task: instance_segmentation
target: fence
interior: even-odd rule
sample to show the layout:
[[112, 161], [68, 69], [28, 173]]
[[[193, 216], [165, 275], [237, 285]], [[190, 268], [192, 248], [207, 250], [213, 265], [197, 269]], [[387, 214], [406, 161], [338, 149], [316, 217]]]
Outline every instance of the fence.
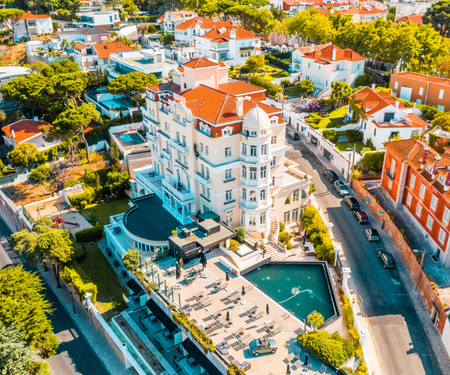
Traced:
[[384, 221], [384, 230], [394, 244], [398, 251], [410, 274], [413, 281], [420, 280], [417, 284], [417, 288], [425, 304], [433, 322], [441, 334], [442, 334], [447, 317], [444, 305], [438, 295], [438, 291], [432, 288], [427, 276], [424, 271], [420, 266], [412, 250], [408, 244], [404, 239], [402, 234], [385, 210], [377, 203], [375, 198], [365, 189], [360, 181], [354, 179], [353, 184], [353, 189], [366, 204], [379, 222]]

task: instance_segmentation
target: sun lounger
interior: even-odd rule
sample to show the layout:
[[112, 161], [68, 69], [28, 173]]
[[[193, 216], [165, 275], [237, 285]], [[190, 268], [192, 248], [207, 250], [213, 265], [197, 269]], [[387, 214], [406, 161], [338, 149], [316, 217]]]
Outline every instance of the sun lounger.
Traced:
[[210, 314], [211, 317], [214, 318], [221, 316], [222, 312], [222, 310], [220, 309], [217, 310], [211, 313]]
[[198, 301], [198, 300], [202, 299], [204, 294], [203, 292], [200, 292], [195, 295], [193, 295], [193, 298]]
[[249, 315], [250, 319], [254, 321], [259, 319], [260, 318], [264, 316], [264, 313], [262, 311], [258, 311], [253, 314], [251, 314]]
[[300, 368], [301, 368], [301, 367], [303, 363], [301, 360], [297, 360], [297, 361], [293, 363], [291, 367], [294, 371]]
[[213, 287], [217, 289], [219, 289], [223, 286], [224, 282], [223, 278], [218, 280], [214, 281], [212, 284]]
[[207, 297], [203, 299], [201, 299], [200, 298], [199, 303], [202, 307], [206, 307], [212, 304], [212, 301]]
[[251, 341], [253, 341], [253, 337], [249, 334], [245, 334], [244, 336], [240, 337], [238, 337], [238, 340], [241, 346], [244, 347], [250, 344]]
[[251, 314], [257, 310], [259, 308], [255, 305], [251, 307], [252, 308], [247, 309], [247, 314]]
[[236, 330], [232, 333], [232, 336], [238, 337], [242, 335], [244, 331], [244, 329], [242, 328], [240, 328]]
[[235, 291], [233, 292], [226, 297], [230, 302], [235, 302], [236, 297], [240, 296], [239, 295], [239, 292]]
[[280, 331], [281, 333], [281, 327], [277, 324], [273, 325], [275, 326], [269, 327], [269, 333], [273, 336], [279, 333]]

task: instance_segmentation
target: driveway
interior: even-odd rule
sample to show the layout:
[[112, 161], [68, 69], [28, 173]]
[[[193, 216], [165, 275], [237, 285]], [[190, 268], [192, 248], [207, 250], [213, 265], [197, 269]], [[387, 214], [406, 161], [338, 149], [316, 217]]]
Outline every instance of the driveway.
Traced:
[[[320, 206], [333, 224], [336, 239], [341, 243], [358, 289], [360, 301], [368, 319], [370, 331], [373, 339], [383, 374], [388, 375], [404, 375], [441, 374], [427, 337], [407, 292], [399, 277], [398, 270], [391, 271], [383, 269], [377, 257], [377, 243], [369, 243], [364, 234], [364, 227], [357, 224], [351, 212], [320, 173], [325, 168], [313, 153], [300, 141], [293, 142], [289, 140], [291, 147], [285, 156], [298, 163], [301, 170], [312, 176], [316, 189], [315, 195]], [[375, 224], [375, 220], [368, 211], [370, 222]]]

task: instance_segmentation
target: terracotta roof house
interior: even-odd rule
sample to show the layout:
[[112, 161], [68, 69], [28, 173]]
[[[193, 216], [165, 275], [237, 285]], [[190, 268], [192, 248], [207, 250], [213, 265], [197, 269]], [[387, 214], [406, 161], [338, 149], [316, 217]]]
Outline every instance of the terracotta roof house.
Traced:
[[174, 30], [175, 37], [175, 41], [178, 45], [183, 46], [195, 46], [195, 36], [202, 36], [213, 29], [213, 28], [217, 28], [233, 26], [233, 21], [221, 21], [217, 18], [209, 19], [202, 17], [196, 17], [188, 20], [176, 26]]
[[388, 12], [371, 6], [360, 6], [358, 7], [350, 8], [346, 10], [335, 11], [336, 13], [340, 13], [344, 15], [352, 15], [354, 23], [369, 22], [373, 21], [379, 18], [386, 19]]
[[193, 18], [198, 16], [197, 12], [185, 10], [176, 10], [174, 11], [166, 11], [165, 14], [157, 19], [157, 22], [161, 27], [164, 31], [165, 34], [170, 33], [174, 33], [176, 27], [181, 24]]
[[318, 46], [313, 45], [305, 47], [299, 47], [292, 52], [292, 56], [291, 71], [301, 73], [302, 79], [313, 81], [316, 92], [323, 90], [329, 90], [331, 87], [331, 83], [338, 81], [344, 81], [353, 87], [356, 78], [364, 73], [364, 69], [366, 58], [349, 49], [343, 49], [333, 44], [323, 44]]
[[28, 119], [23, 119], [2, 128], [5, 144], [13, 148], [17, 145], [23, 143], [32, 143], [37, 147], [39, 151], [45, 150], [54, 146], [60, 143], [59, 139], [51, 142], [45, 141], [41, 130], [44, 125], [51, 125], [45, 121], [32, 120]]
[[13, 28], [14, 38], [16, 42], [26, 41], [30, 40], [34, 36], [44, 34], [48, 34], [53, 32], [53, 26], [51, 16], [43, 14], [36, 15], [29, 12], [25, 12], [20, 16], [16, 18], [12, 24]]
[[423, 24], [423, 15], [419, 14], [413, 14], [398, 18], [396, 21], [398, 23], [403, 23], [408, 22], [408, 21], [420, 26], [421, 25]]
[[398, 72], [394, 71], [390, 78], [390, 86], [395, 96], [418, 104], [424, 104], [432, 106], [435, 106], [442, 111], [450, 111], [450, 79], [426, 75], [410, 72]]
[[420, 111], [415, 108], [407, 108], [393, 96], [386, 92], [376, 92], [373, 88], [365, 87], [350, 96], [350, 103], [348, 111], [348, 115], [354, 119], [360, 126], [363, 136], [363, 140], [365, 143], [370, 139], [377, 150], [384, 149], [384, 144], [394, 138], [399, 137], [402, 139], [407, 139], [411, 138], [415, 135], [421, 135], [428, 124], [428, 123], [419, 117]]
[[100, 44], [105, 43], [111, 40], [111, 35], [110, 31], [96, 27], [79, 27], [75, 28], [62, 29], [58, 34], [58, 39], [61, 41], [66, 40], [69, 44], [73, 41], [89, 45], [92, 44]]

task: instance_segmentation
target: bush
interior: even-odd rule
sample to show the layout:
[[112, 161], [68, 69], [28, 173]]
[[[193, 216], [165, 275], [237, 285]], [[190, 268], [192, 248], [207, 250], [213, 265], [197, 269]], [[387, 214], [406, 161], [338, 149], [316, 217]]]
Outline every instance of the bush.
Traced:
[[332, 129], [333, 130], [324, 130], [322, 134], [324, 138], [329, 140], [330, 142], [335, 143], [336, 143], [339, 137], [337, 131]]
[[285, 225], [284, 223], [280, 221], [279, 224], [279, 231], [282, 232], [285, 230]]
[[383, 165], [385, 153], [385, 151], [380, 151], [376, 152], [371, 152], [365, 153], [363, 157], [360, 162], [364, 168], [368, 170], [377, 172], [381, 172]]
[[352, 342], [348, 339], [344, 338], [337, 333], [331, 334], [325, 331], [318, 331], [312, 333], [300, 334], [297, 338], [299, 344], [319, 359], [330, 365], [338, 367], [342, 366], [347, 360], [353, 356], [355, 351]]
[[88, 242], [98, 240], [102, 238], [104, 233], [103, 226], [101, 225], [95, 225], [95, 226], [80, 231], [75, 233], [75, 235], [76, 241], [81, 243], [84, 242]]
[[96, 187], [97, 185], [98, 178], [96, 173], [91, 169], [89, 168], [85, 168], [83, 178], [82, 176], [83, 183], [90, 187]]
[[245, 375], [245, 372], [238, 367], [235, 363], [230, 363], [227, 369], [227, 375]]
[[[266, 54], [265, 56], [265, 60], [269, 62], [269, 63], [278, 67], [284, 70], [289, 70], [290, 68], [290, 64], [291, 60], [290, 57], [290, 53], [282, 55], [280, 54]], [[284, 58], [278, 56], [288, 56]]]
[[287, 237], [287, 233], [283, 231], [279, 233], [279, 236], [278, 241], [282, 243], [284, 243], [285, 242]]
[[200, 345], [203, 349], [212, 351], [213, 352], [215, 351], [215, 347], [212, 341], [196, 324], [189, 320], [184, 312], [177, 312], [173, 311], [173, 320], [177, 323], [181, 324], [185, 328], [191, 332], [192, 336]]
[[81, 300], [83, 300], [86, 293], [91, 293], [91, 299], [92, 303], [96, 303], [97, 291], [97, 287], [90, 278], [76, 261], [72, 261], [71, 263], [65, 265], [65, 267], [61, 270], [60, 275], [61, 279], [67, 282], [73, 286], [78, 294]]
[[236, 240], [240, 243], [242, 244], [245, 240], [245, 229], [242, 227], [237, 227], [236, 229], [235, 227], [236, 236]]
[[356, 87], [363, 86], [369, 86], [376, 81], [374, 79], [369, 73], [364, 73], [364, 74], [357, 77], [355, 81], [355, 85]]
[[233, 251], [235, 253], [239, 250], [239, 246], [240, 246], [239, 242], [233, 239], [232, 240], [231, 238], [230, 243], [228, 250]]
[[425, 105], [419, 105], [418, 108], [420, 109], [425, 120], [431, 121], [438, 117], [442, 116], [445, 113], [441, 111], [437, 108], [437, 107]]
[[135, 249], [134, 250], [130, 250], [126, 252], [126, 253], [122, 258], [122, 262], [124, 266], [127, 270], [133, 271], [137, 271], [138, 270], [139, 262], [139, 251]]
[[79, 263], [86, 259], [87, 255], [87, 250], [85, 245], [83, 244], [75, 244], [74, 249], [73, 259], [77, 261]]
[[[255, 74], [249, 80], [251, 84], [261, 87], [265, 89], [269, 95], [274, 96], [278, 93], [282, 91], [282, 89], [280, 85], [276, 85], [274, 84], [270, 81], [260, 76]], [[241, 70], [242, 72], [242, 67]]]
[[82, 208], [81, 205], [81, 201], [85, 201], [89, 204], [91, 204], [94, 197], [94, 190], [91, 188], [86, 188], [85, 191], [79, 194], [73, 196], [69, 196], [69, 203], [74, 207], [78, 208]]
[[363, 133], [357, 130], [346, 130], [345, 133], [348, 141], [353, 143], [362, 141], [363, 137]]
[[27, 166], [32, 162], [36, 162], [39, 157], [39, 152], [37, 148], [34, 144], [28, 143], [22, 143], [15, 146], [13, 150], [9, 154], [9, 158], [11, 162], [14, 166]]
[[281, 73], [280, 72], [280, 77], [289, 77], [290, 75], [288, 72], [284, 71]]
[[50, 171], [50, 166], [48, 165], [40, 165], [30, 173], [29, 178], [29, 180], [36, 182], [41, 182], [45, 180]]

